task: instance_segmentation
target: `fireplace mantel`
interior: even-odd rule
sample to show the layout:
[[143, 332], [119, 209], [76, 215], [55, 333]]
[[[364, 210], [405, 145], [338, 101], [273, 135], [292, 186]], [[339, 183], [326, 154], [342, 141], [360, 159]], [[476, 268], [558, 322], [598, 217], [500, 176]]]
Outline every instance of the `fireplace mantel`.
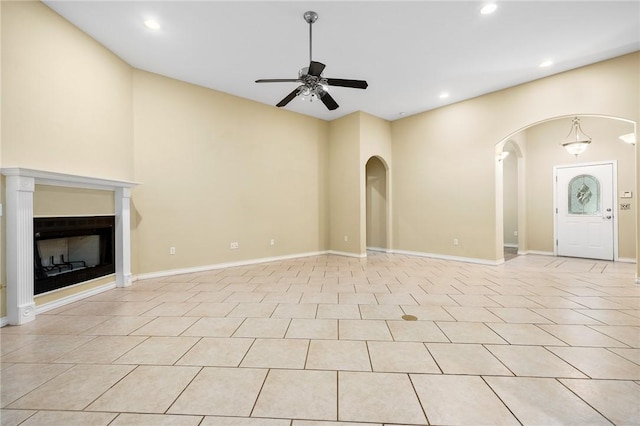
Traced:
[[6, 299], [8, 319], [8, 324], [19, 325], [34, 320], [36, 313], [34, 297], [33, 196], [36, 184], [112, 191], [114, 193], [115, 207], [116, 280], [116, 286], [123, 287], [131, 285], [130, 203], [131, 191], [139, 183], [68, 174], [25, 168], [13, 167], [0, 169], [1, 173], [6, 177], [6, 204], [5, 208], [6, 222], [6, 266], [7, 290]]

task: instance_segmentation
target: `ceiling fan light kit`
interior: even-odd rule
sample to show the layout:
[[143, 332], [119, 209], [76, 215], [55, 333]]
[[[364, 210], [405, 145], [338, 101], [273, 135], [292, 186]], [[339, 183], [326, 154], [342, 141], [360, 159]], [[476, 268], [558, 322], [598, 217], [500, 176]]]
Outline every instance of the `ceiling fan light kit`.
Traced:
[[297, 79], [262, 79], [256, 80], [256, 83], [271, 83], [294, 82], [301, 84], [279, 102], [276, 106], [281, 107], [285, 106], [296, 97], [307, 99], [311, 102], [316, 98], [320, 99], [329, 110], [336, 110], [339, 106], [335, 100], [329, 93], [329, 87], [331, 86], [364, 89], [368, 88], [368, 83], [363, 80], [340, 79], [328, 78], [323, 75], [325, 64], [318, 62], [312, 60], [312, 25], [318, 18], [318, 14], [313, 11], [308, 11], [303, 14], [304, 19], [309, 25], [309, 50], [310, 62], [309, 66], [299, 70]]

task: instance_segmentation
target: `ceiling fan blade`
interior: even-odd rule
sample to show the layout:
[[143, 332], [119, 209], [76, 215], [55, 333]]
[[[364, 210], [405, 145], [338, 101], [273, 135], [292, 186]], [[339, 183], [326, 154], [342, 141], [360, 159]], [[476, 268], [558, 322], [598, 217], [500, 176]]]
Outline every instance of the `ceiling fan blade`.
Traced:
[[300, 80], [298, 79], [259, 79], [254, 82], [259, 83], [271, 83], [290, 82], [300, 82]]
[[275, 105], [278, 107], [283, 107], [287, 105], [290, 101], [294, 99], [297, 95], [302, 86], [300, 86], [295, 89], [278, 103], [278, 104]]
[[326, 65], [319, 62], [311, 61], [308, 70], [308, 75], [319, 77]]
[[325, 92], [320, 98], [321, 100], [329, 110], [334, 110], [338, 108], [339, 106], [332, 96], [329, 93]]
[[365, 89], [368, 87], [368, 83], [366, 81], [362, 80], [339, 79], [331, 78], [327, 78], [327, 84], [330, 86], [336, 86], [352, 88]]

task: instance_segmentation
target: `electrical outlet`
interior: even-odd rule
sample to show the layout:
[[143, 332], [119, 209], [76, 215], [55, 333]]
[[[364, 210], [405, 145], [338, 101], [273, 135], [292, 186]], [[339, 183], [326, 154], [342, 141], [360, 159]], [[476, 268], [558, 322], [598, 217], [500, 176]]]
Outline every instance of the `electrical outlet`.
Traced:
[[271, 239], [270, 241], [270, 245], [273, 246], [275, 246], [275, 239]]
[[346, 234], [344, 237], [344, 241], [347, 242], [348, 241], [348, 237]]
[[516, 236], [518, 236], [518, 231], [514, 231], [514, 236], [518, 237]]
[[239, 247], [239, 243], [237, 242], [231, 242], [230, 245], [230, 249], [238, 249]]
[[171, 255], [175, 255], [176, 253], [176, 248], [174, 247], [170, 247], [169, 250], [169, 254]]
[[458, 246], [459, 244], [459, 240], [456, 238], [453, 239], [453, 244], [454, 246]]

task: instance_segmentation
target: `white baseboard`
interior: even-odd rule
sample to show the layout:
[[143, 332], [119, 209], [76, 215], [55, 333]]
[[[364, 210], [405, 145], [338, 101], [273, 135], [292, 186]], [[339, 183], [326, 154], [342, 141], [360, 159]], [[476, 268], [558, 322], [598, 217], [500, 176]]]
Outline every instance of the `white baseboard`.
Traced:
[[36, 307], [36, 314], [40, 314], [66, 305], [101, 293], [112, 289], [116, 288], [116, 284], [114, 280], [114, 282], [105, 284], [101, 286], [87, 290], [82, 292], [58, 299], [54, 301], [40, 305]]
[[367, 257], [366, 253], [361, 253], [359, 254], [355, 253], [343, 252], [331, 250], [330, 249], [327, 253], [329, 254], [356, 258], [365, 258]]
[[372, 251], [386, 253], [391, 253], [391, 250], [387, 248], [377, 247], [366, 247], [367, 252], [368, 251]]
[[513, 248], [518, 248], [518, 244], [516, 243], [504, 243], [503, 245], [504, 247]]
[[554, 256], [554, 253], [552, 252], [542, 251], [534, 250], [530, 250], [526, 253], [529, 254], [537, 255], [550, 256]]
[[139, 274], [132, 278], [134, 281], [147, 279], [160, 278], [171, 276], [191, 273], [202, 272], [213, 270], [252, 265], [271, 262], [287, 260], [322, 255], [330, 253], [329, 251], [319, 251], [317, 252], [313, 252], [271, 257], [246, 260], [240, 261], [215, 264], [186, 268], [161, 271]]
[[499, 259], [494, 261], [490, 260], [483, 259], [454, 256], [449, 255], [418, 252], [399, 250], [393, 249], [390, 253], [430, 258], [455, 261], [461, 262], [478, 264], [485, 265], [496, 266], [500, 265], [504, 263], [504, 259]]
[[[117, 283], [113, 282], [75, 294], [65, 297], [59, 299], [36, 307], [36, 315], [46, 312], [95, 295], [115, 288]], [[9, 324], [8, 317], [2, 317], [0, 320], [0, 327], [3, 327]]]
[[[534, 250], [530, 250], [528, 251], [518, 251], [518, 255], [525, 255], [529, 254], [536, 255], [548, 256], [557, 257], [553, 252], [541, 251]], [[615, 262], [626, 263], [633, 263], [633, 264], [637, 263], [635, 258], [618, 258]]]

